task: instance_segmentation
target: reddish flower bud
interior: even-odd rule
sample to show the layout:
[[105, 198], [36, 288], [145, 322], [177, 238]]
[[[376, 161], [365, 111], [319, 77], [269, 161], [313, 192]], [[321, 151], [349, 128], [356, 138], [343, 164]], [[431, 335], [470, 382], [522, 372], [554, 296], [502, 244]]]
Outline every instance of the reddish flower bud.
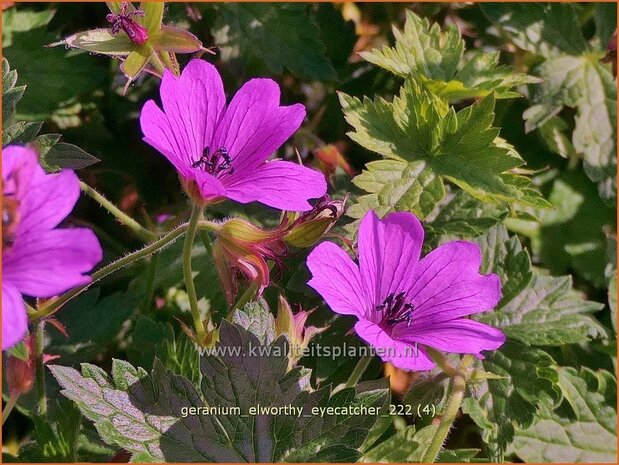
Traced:
[[234, 218], [225, 222], [217, 232], [218, 237], [213, 247], [214, 260], [225, 290], [227, 300], [230, 305], [234, 302], [237, 292], [238, 277], [241, 276], [248, 280], [257, 284], [259, 295], [270, 284], [270, 268], [266, 260], [270, 260], [282, 267], [282, 259], [286, 254], [288, 249], [282, 239], [282, 231], [278, 230], [271, 231], [263, 230], [245, 220]]
[[34, 373], [35, 363], [34, 356], [35, 352], [33, 335], [29, 335], [24, 339], [28, 352], [28, 356], [25, 361], [13, 355], [9, 356], [6, 369], [6, 377], [10, 395], [19, 395], [27, 393], [32, 389], [34, 381]]
[[303, 356], [303, 352], [308, 346], [311, 339], [316, 335], [326, 330], [328, 327], [323, 327], [305, 326], [307, 319], [315, 309], [307, 311], [301, 310], [295, 314], [293, 314], [291, 307], [284, 297], [280, 295], [278, 305], [278, 311], [275, 323], [276, 337], [284, 334], [288, 337], [291, 348], [289, 355], [289, 367], [294, 366], [299, 359]]
[[[35, 377], [36, 349], [35, 351], [35, 339], [34, 335], [30, 334], [23, 340], [27, 350], [27, 356], [26, 361], [13, 355], [9, 355], [6, 368], [6, 378], [10, 394], [18, 396], [30, 392], [33, 386]], [[60, 357], [57, 355], [43, 354], [43, 363], [45, 364]]]
[[331, 179], [338, 167], [345, 171], [351, 177], [356, 174], [342, 154], [339, 150], [336, 145], [329, 144], [314, 150], [314, 155], [316, 158], [318, 164], [318, 168], [324, 173], [327, 178]]

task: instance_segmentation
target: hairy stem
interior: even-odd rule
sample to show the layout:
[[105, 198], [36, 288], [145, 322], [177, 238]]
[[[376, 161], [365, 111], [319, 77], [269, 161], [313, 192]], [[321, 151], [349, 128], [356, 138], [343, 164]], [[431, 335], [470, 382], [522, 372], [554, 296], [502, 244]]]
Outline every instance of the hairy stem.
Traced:
[[203, 207], [194, 204], [192, 211], [183, 247], [182, 255], [183, 273], [191, 311], [198, 340], [202, 342], [206, 340], [206, 332], [202, 318], [199, 311], [197, 295], [193, 279], [192, 268], [192, 251], [199, 221], [202, 217], [203, 211]]
[[47, 403], [45, 379], [44, 356], [44, 331], [45, 321], [42, 320], [37, 323], [35, 333], [35, 359], [36, 391], [37, 397], [38, 413], [40, 416], [45, 417], [47, 413]]
[[[67, 292], [56, 299], [47, 303], [34, 312], [29, 312], [29, 317], [31, 321], [47, 317], [51, 315], [63, 305], [79, 295], [95, 283], [112, 273], [138, 260], [148, 256], [158, 251], [173, 242], [185, 233], [189, 227], [189, 223], [184, 223], [160, 238], [144, 247], [121, 258], [103, 267], [92, 274], [90, 283], [73, 289]], [[220, 226], [214, 222], [206, 221], [200, 221], [198, 225], [199, 229], [214, 230]]]
[[371, 354], [366, 354], [359, 360], [352, 373], [345, 385], [344, 388], [355, 387], [358, 383], [371, 361], [373, 357]]
[[84, 182], [80, 180], [80, 187], [83, 192], [97, 202], [100, 206], [106, 210], [116, 218], [124, 225], [128, 228], [140, 239], [144, 242], [148, 242], [156, 238], [156, 235], [142, 226], [135, 220], [123, 212], [114, 204], [93, 188]]
[[[465, 355], [462, 360], [458, 368], [453, 375], [450, 375], [451, 379], [447, 392], [445, 408], [440, 422], [429, 446], [421, 460], [421, 463], [432, 463], [436, 461], [439, 455], [441, 449], [451, 429], [459, 411], [464, 396], [468, 374], [467, 370], [474, 360], [472, 355]], [[438, 359], [433, 356], [439, 352], [436, 351], [428, 352], [433, 359], [440, 366]], [[443, 360], [444, 356], [440, 354]]]
[[250, 302], [255, 296], [258, 289], [258, 284], [255, 282], [251, 282], [251, 283], [232, 308], [232, 312], [236, 309], [242, 310], [248, 302]]
[[450, 377], [454, 377], [458, 370], [458, 369], [454, 367], [449, 363], [444, 354], [431, 347], [426, 346], [425, 349], [430, 357], [439, 367], [446, 374]]
[[147, 277], [147, 283], [144, 302], [143, 307], [144, 311], [148, 311], [152, 304], [154, 294], [157, 271], [159, 260], [159, 253], [153, 253], [151, 260], [148, 266]]
[[[214, 261], [214, 255], [213, 244], [210, 237], [208, 230], [201, 229], [198, 233], [204, 246], [207, 253], [210, 258], [210, 260]], [[225, 293], [220, 277], [213, 282], [224, 295]]]

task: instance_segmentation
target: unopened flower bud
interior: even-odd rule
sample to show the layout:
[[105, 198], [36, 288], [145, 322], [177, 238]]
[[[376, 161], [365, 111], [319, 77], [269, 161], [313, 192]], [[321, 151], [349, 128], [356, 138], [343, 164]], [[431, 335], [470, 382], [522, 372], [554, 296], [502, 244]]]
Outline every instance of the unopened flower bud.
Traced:
[[319, 170], [320, 169], [330, 180], [338, 167], [352, 177], [356, 174], [342, 154], [339, 150], [336, 145], [329, 144], [314, 150], [314, 155], [317, 161]]
[[303, 355], [304, 350], [308, 347], [310, 340], [316, 335], [328, 329], [324, 327], [305, 326], [307, 320], [314, 310], [305, 311], [301, 310], [294, 315], [290, 305], [284, 297], [280, 295], [278, 305], [278, 311], [275, 323], [276, 336], [285, 335], [288, 337], [291, 348], [289, 358], [291, 368]]
[[298, 248], [305, 248], [310, 247], [320, 240], [333, 226], [345, 211], [346, 198], [342, 200], [331, 200], [329, 196], [325, 195], [314, 207], [313, 209], [300, 215], [295, 219], [287, 218], [288, 223], [291, 221], [290, 226], [286, 227], [286, 232], [283, 238], [286, 243]]
[[288, 250], [282, 239], [282, 232], [278, 230], [270, 231], [262, 229], [244, 220], [238, 218], [234, 218], [225, 222], [217, 232], [218, 237], [213, 247], [214, 260], [223, 285], [228, 303], [232, 304], [236, 296], [238, 279], [239, 275], [258, 285], [258, 295], [270, 284], [270, 268], [266, 260], [271, 260], [282, 267], [282, 259]]
[[34, 357], [34, 337], [31, 335], [24, 340], [28, 353], [25, 361], [20, 358], [10, 354], [6, 368], [6, 378], [10, 394], [15, 395], [20, 395], [28, 393], [32, 389], [34, 381], [34, 370], [35, 366]]

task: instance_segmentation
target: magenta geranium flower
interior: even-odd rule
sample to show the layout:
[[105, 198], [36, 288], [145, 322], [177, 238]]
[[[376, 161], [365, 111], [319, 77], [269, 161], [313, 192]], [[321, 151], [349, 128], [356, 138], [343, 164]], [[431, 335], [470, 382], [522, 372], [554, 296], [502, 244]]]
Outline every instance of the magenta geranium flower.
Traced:
[[49, 298], [76, 286], [90, 282], [90, 277], [84, 274], [91, 270], [102, 258], [102, 250], [96, 237], [91, 230], [85, 228], [55, 229], [72, 210], [80, 194], [78, 177], [71, 171], [63, 171], [57, 174], [47, 175], [38, 163], [37, 155], [31, 149], [17, 146], [9, 146], [2, 149], [2, 179], [3, 183], [2, 232], [2, 350], [7, 349], [23, 339], [27, 330], [27, 316], [22, 294], [34, 297]]
[[168, 71], [164, 73], [160, 89], [163, 111], [151, 100], [144, 105], [140, 117], [144, 140], [164, 155], [176, 167], [186, 192], [195, 200], [204, 204], [226, 198], [242, 203], [257, 201], [282, 210], [305, 211], [312, 209], [307, 199], [323, 197], [327, 188], [325, 177], [317, 171], [295, 163], [278, 160], [266, 161], [299, 127], [305, 116], [305, 108], [301, 105], [280, 106], [280, 91], [278, 85], [270, 79], [252, 79], [242, 86], [227, 107], [221, 78], [214, 66], [202, 60], [192, 60], [178, 78]]
[[477, 244], [460, 241], [450, 242], [442, 245], [419, 260], [425, 232], [414, 214], [402, 212], [390, 214], [380, 221], [373, 211], [369, 211], [360, 224], [358, 242], [359, 266], [335, 243], [323, 242], [310, 254], [307, 263], [313, 278], [307, 283], [322, 296], [333, 311], [340, 314], [356, 316], [359, 320], [354, 327], [357, 334], [370, 345], [377, 349], [376, 353], [399, 368], [410, 370], [430, 370], [435, 365], [424, 349], [425, 345], [441, 351], [475, 355], [482, 358], [481, 351], [498, 349], [506, 339], [502, 331], [464, 317], [492, 309], [500, 299], [500, 281], [496, 274], [480, 275], [481, 253]]

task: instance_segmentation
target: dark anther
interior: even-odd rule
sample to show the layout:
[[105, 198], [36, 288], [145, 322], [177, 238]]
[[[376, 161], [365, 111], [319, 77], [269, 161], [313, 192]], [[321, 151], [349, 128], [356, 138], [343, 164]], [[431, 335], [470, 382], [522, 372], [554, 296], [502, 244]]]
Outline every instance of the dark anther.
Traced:
[[384, 312], [385, 321], [390, 324], [395, 324], [406, 321], [408, 327], [412, 323], [412, 316], [414, 309], [414, 305], [409, 303], [405, 302], [405, 292], [401, 292], [396, 295], [390, 294], [385, 298], [384, 302], [376, 307], [376, 310], [380, 312]]
[[217, 175], [222, 172], [228, 170], [228, 174], [234, 174], [234, 169], [232, 166], [232, 160], [225, 147], [221, 147], [211, 154], [209, 147], [206, 147], [200, 159], [195, 162], [191, 166], [194, 168], [202, 168], [206, 171], [211, 174]]
[[315, 207], [314, 209], [315, 211], [314, 213], [317, 217], [322, 211], [329, 210], [332, 217], [335, 218], [338, 216], [338, 207], [331, 203], [331, 199], [329, 195], [325, 194], [325, 195]]

